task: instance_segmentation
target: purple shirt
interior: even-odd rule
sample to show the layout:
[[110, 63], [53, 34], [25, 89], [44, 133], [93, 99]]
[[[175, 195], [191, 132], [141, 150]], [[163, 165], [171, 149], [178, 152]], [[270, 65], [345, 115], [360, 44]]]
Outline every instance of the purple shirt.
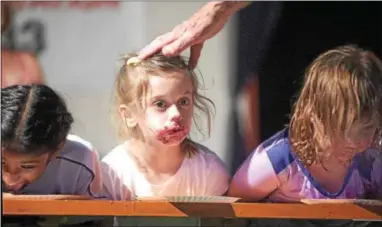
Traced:
[[102, 194], [102, 189], [101, 174], [98, 155], [97, 153], [90, 143], [75, 135], [68, 135], [65, 145], [56, 158], [50, 162], [42, 176], [32, 183], [23, 188], [20, 193], [25, 194], [45, 195], [52, 194], [79, 195], [87, 195], [96, 198], [105, 198]]
[[296, 154], [292, 151], [288, 135], [288, 129], [284, 129], [273, 136], [260, 145], [256, 150], [252, 152], [239, 169], [233, 179], [237, 187], [241, 188], [249, 198], [255, 198], [259, 200], [265, 199], [269, 201], [278, 202], [298, 201], [302, 199], [363, 199], [367, 195], [373, 199], [378, 199], [382, 198], [382, 154], [374, 150], [368, 150], [359, 154], [353, 159], [353, 163], [349, 169], [342, 187], [337, 193], [331, 193], [326, 190], [317, 182], [312, 177], [309, 172], [296, 157]]

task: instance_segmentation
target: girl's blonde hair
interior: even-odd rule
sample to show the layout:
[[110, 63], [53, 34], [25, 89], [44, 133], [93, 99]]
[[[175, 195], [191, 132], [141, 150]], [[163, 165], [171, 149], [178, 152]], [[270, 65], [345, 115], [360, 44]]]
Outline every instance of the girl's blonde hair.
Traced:
[[334, 139], [339, 138], [347, 138], [350, 128], [355, 125], [361, 125], [364, 127], [379, 127], [382, 119], [381, 113], [382, 107], [382, 63], [372, 52], [350, 45], [346, 45], [327, 51], [316, 58], [308, 68], [305, 74], [304, 84], [293, 110], [289, 127], [289, 136], [292, 148], [304, 165], [308, 166], [317, 162], [321, 162], [328, 155], [325, 150], [331, 145]]
[[[196, 73], [187, 65], [185, 60], [181, 56], [172, 57], [168, 57], [161, 54], [157, 54], [144, 60], [137, 60], [137, 54], [128, 54], [122, 57], [122, 65], [117, 75], [114, 87], [112, 120], [113, 120], [116, 128], [118, 139], [123, 141], [130, 138], [137, 138], [141, 137], [139, 126], [128, 127], [120, 115], [118, 110], [120, 105], [125, 104], [129, 109], [138, 110], [144, 108], [142, 100], [146, 97], [149, 87], [149, 75], [155, 73], [155, 75], [166, 76], [168, 72], [181, 71], [187, 76], [190, 77], [193, 88], [193, 106], [203, 114], [204, 114], [207, 120], [207, 130], [208, 136], [210, 135], [211, 123], [214, 108], [215, 108], [214, 104], [211, 100], [200, 93], [200, 85]], [[183, 141], [182, 146], [188, 151], [195, 151], [195, 144], [188, 138]], [[198, 130], [202, 131], [196, 120], [196, 111], [194, 111], [193, 120]], [[162, 72], [162, 74], [158, 74], [158, 72]]]

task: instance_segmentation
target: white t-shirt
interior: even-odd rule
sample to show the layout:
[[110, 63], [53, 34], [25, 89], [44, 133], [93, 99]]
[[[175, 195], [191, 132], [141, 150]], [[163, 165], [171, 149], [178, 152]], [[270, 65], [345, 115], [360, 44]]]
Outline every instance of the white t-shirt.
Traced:
[[[125, 143], [118, 146], [101, 160], [105, 176], [107, 175], [110, 177], [105, 177], [104, 185], [106, 193], [111, 200], [129, 200], [137, 196], [219, 196], [225, 194], [229, 186], [230, 177], [224, 164], [218, 156], [207, 148], [197, 143], [198, 152], [193, 156], [185, 158], [181, 166], [175, 175], [162, 184], [158, 185], [153, 185], [148, 182], [143, 174], [138, 169], [135, 163], [129, 154], [127, 145]], [[105, 182], [110, 179], [113, 182]]]

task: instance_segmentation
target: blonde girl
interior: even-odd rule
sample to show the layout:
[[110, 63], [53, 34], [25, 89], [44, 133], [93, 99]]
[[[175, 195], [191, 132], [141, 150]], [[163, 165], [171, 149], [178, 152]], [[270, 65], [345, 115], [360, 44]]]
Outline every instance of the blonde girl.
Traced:
[[380, 130], [382, 117], [382, 63], [373, 53], [354, 46], [347, 45], [330, 50], [322, 54], [315, 59], [306, 72], [304, 84], [293, 111], [289, 127], [277, 133], [262, 144], [251, 154], [236, 173], [229, 190], [230, 195], [237, 196], [254, 201], [263, 200], [279, 202], [296, 201], [303, 199], [341, 199], [382, 198], [382, 169], [381, 146], [382, 139]]
[[115, 94], [114, 113], [119, 138], [123, 142], [112, 150], [102, 161], [104, 165], [108, 166], [108, 171], [115, 177], [114, 187], [107, 189], [114, 199], [123, 200], [148, 196], [190, 196], [223, 195], [227, 191], [229, 184], [229, 176], [223, 163], [216, 154], [207, 148], [193, 141], [189, 137], [192, 122], [197, 111], [204, 114], [209, 127], [211, 121], [211, 100], [200, 94], [197, 76], [181, 57], [167, 57], [159, 54], [141, 61], [134, 55], [128, 55], [123, 58], [123, 64], [117, 76], [114, 89]]

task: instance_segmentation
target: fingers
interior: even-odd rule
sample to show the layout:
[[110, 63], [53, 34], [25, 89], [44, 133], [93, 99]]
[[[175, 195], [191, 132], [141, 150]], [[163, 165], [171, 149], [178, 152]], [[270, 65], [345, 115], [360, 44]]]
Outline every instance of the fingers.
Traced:
[[200, 57], [203, 46], [203, 43], [199, 43], [201, 44], [197, 44], [191, 47], [190, 53], [189, 66], [193, 69], [195, 68], [197, 64]]
[[186, 31], [186, 32], [182, 34], [179, 38], [175, 39], [173, 42], [169, 43], [162, 48], [162, 53], [167, 56], [176, 56], [178, 55], [194, 44], [195, 38], [198, 35], [190, 31]]
[[175, 36], [173, 32], [170, 32], [160, 36], [155, 39], [140, 51], [138, 57], [140, 60], [145, 59], [150, 56], [156, 53], [162, 49], [165, 45], [170, 43], [174, 41], [177, 37]]
[[177, 56], [179, 55], [188, 48], [191, 47], [190, 63], [189, 61], [190, 67], [196, 67], [196, 65], [200, 56], [201, 50], [204, 44], [195, 44], [195, 42], [200, 35], [199, 33], [196, 33], [186, 29], [185, 26], [177, 26], [173, 31], [158, 37], [140, 51], [138, 57], [140, 60], [145, 59], [153, 55], [158, 52], [162, 52], [163, 55], [168, 56]]

